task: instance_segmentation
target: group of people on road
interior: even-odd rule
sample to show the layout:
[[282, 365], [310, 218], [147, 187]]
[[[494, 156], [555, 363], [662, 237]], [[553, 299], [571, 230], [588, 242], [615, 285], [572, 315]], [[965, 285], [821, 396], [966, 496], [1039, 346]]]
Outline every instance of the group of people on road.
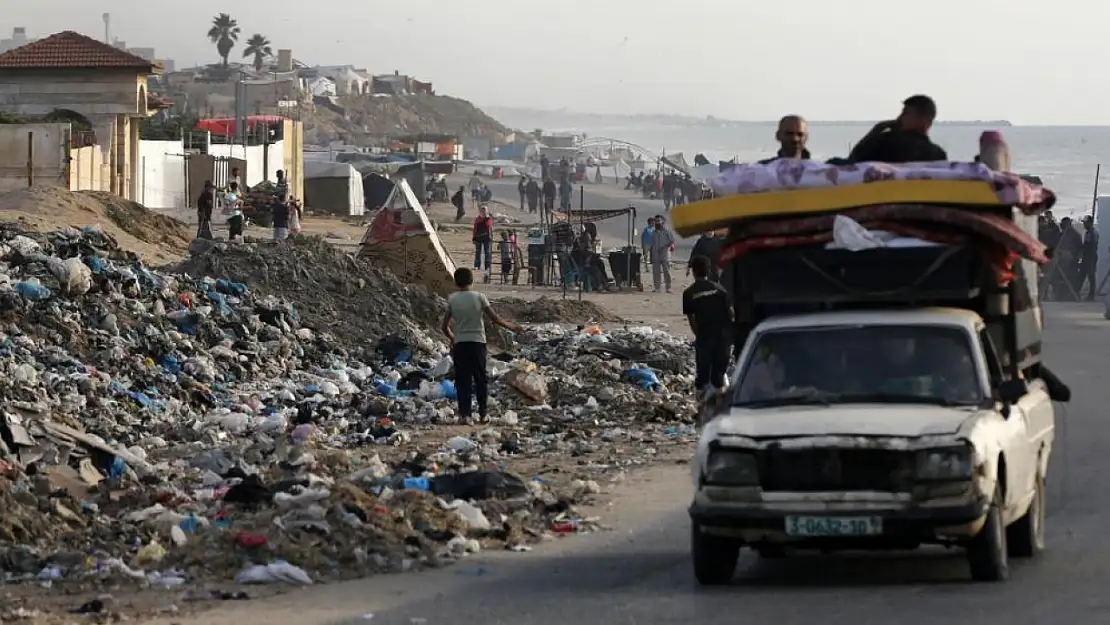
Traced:
[[703, 199], [704, 195], [703, 185], [694, 181], [689, 173], [681, 173], [668, 168], [661, 171], [657, 170], [632, 172], [626, 179], [625, 190], [639, 190], [644, 198], [654, 199], [658, 198], [662, 200], [666, 209]]
[[1042, 270], [1042, 279], [1048, 280], [1043, 298], [1047, 300], [1070, 301], [1080, 299], [1080, 294], [1087, 288], [1086, 301], [1093, 301], [1098, 291], [1097, 272], [1099, 245], [1099, 232], [1095, 229], [1093, 216], [1087, 215], [1082, 220], [1082, 232], [1076, 228], [1074, 221], [1068, 216], [1057, 221], [1050, 210], [1038, 216], [1038, 238], [1051, 252], [1052, 262]]
[[555, 210], [556, 200], [558, 200], [559, 210], [567, 213], [571, 208], [574, 187], [568, 174], [564, 174], [558, 182], [549, 177], [543, 178], [542, 184], [532, 177], [527, 175], [522, 175], [518, 182], [517, 187], [520, 200], [520, 210], [533, 214], [540, 212], [541, 206], [544, 213], [549, 214]]

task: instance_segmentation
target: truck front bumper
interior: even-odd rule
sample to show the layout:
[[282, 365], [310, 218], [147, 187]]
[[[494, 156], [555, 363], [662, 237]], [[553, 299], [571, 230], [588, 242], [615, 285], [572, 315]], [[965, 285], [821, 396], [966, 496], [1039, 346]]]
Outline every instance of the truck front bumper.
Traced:
[[[864, 501], [832, 498], [822, 501], [817, 494], [806, 494], [794, 500], [777, 496], [775, 501], [750, 502], [714, 501], [699, 492], [689, 510], [690, 519], [705, 533], [738, 538], [747, 543], [802, 543], [845, 542], [849, 543], [886, 542], [919, 543], [957, 541], [975, 536], [982, 527], [989, 509], [989, 499], [985, 497], [970, 497], [965, 500], [914, 503], [876, 500]], [[882, 533], [877, 536], [853, 538], [840, 537], [836, 538], [794, 537], [786, 533], [787, 517], [796, 515], [810, 517], [877, 517], [882, 519]]]

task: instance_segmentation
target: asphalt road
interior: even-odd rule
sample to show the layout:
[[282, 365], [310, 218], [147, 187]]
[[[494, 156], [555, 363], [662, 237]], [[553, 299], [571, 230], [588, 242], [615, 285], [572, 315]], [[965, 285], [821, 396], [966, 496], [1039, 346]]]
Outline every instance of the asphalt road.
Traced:
[[688, 472], [684, 466], [650, 470], [643, 482], [627, 485], [615, 505], [601, 514], [615, 531], [558, 541], [529, 554], [499, 552], [478, 555], [447, 569], [414, 575], [391, 576], [312, 590], [242, 608], [189, 623], [250, 625], [283, 622], [280, 611], [295, 609], [300, 624], [479, 625], [565, 625], [569, 623], [629, 625], [772, 623], [776, 625], [925, 625], [974, 623], [978, 625], [1093, 624], [1110, 622], [1110, 541], [1105, 540], [1110, 516], [1110, 422], [1110, 389], [1104, 373], [1110, 348], [1110, 322], [1103, 320], [1100, 306], [1084, 304], [1047, 304], [1047, 359], [1074, 391], [1073, 402], [1057, 414], [1058, 435], [1048, 479], [1047, 551], [1034, 561], [1012, 561], [1010, 581], [997, 584], [971, 582], [961, 553], [937, 548], [908, 554], [797, 556], [768, 564], [745, 554], [732, 587], [705, 589], [695, 586], [689, 559]]

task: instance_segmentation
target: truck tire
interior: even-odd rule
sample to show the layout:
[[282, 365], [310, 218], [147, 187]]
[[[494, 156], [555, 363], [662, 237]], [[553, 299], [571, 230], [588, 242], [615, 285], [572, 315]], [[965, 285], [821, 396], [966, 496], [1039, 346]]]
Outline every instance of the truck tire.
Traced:
[[1019, 558], [1030, 558], [1034, 557], [1043, 551], [1045, 546], [1045, 504], [1044, 481], [1043, 477], [1036, 477], [1034, 496], [1026, 513], [1020, 518], [1007, 528], [1007, 543], [1009, 556]]
[[697, 523], [691, 523], [691, 552], [695, 576], [699, 585], [706, 586], [714, 586], [727, 585], [732, 581], [739, 558], [740, 544], [737, 540], [714, 536], [702, 532]]
[[967, 558], [972, 579], [976, 581], [994, 582], [1005, 581], [1009, 574], [1007, 544], [1007, 532], [1003, 522], [1002, 509], [1004, 500], [1001, 485], [997, 484], [988, 512], [986, 521], [980, 531], [970, 542], [967, 549]]

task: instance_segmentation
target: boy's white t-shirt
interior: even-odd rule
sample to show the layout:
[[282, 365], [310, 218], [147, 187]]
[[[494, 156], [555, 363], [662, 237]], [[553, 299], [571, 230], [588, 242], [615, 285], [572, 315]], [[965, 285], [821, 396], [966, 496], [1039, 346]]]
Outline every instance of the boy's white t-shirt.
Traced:
[[454, 334], [456, 343], [467, 342], [486, 343], [486, 336], [484, 320], [485, 310], [491, 306], [485, 294], [473, 291], [459, 291], [448, 296], [447, 302], [452, 321]]

